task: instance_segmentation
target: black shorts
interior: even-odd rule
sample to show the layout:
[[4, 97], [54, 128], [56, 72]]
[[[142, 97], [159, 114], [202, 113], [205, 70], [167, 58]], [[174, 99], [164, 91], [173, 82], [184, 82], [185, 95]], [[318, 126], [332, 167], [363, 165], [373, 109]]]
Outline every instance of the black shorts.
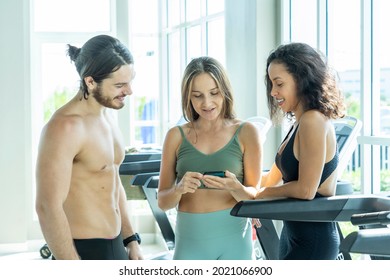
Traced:
[[119, 236], [113, 239], [105, 239], [101, 238], [89, 239], [74, 239], [74, 243], [77, 251], [79, 255], [82, 260], [129, 260], [129, 258], [125, 248], [123, 245], [123, 240], [120, 234]]

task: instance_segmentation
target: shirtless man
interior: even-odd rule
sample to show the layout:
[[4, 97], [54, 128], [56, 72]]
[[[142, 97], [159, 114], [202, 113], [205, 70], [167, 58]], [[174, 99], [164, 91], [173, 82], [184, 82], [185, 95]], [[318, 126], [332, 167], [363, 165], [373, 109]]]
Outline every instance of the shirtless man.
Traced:
[[82, 49], [69, 45], [68, 53], [81, 78], [80, 89], [74, 98], [57, 111], [42, 131], [37, 162], [37, 189], [36, 208], [44, 237], [55, 259], [142, 259], [139, 243], [139, 236], [132, 229], [126, 207], [126, 196], [119, 175], [119, 167], [123, 160], [125, 151], [120, 132], [108, 108], [119, 109], [123, 107], [125, 97], [132, 94], [131, 83], [134, 77], [133, 58], [128, 49], [116, 39], [106, 35], [99, 35], [86, 42]]

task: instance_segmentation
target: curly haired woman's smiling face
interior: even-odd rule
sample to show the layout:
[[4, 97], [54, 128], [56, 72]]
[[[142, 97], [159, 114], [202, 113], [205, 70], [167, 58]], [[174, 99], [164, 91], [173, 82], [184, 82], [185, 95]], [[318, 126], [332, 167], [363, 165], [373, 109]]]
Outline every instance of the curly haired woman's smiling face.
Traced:
[[300, 109], [299, 106], [299, 101], [297, 95], [296, 83], [293, 77], [287, 70], [284, 64], [272, 62], [268, 68], [268, 76], [272, 83], [271, 95], [275, 100], [278, 104], [281, 109], [285, 112], [295, 112]]

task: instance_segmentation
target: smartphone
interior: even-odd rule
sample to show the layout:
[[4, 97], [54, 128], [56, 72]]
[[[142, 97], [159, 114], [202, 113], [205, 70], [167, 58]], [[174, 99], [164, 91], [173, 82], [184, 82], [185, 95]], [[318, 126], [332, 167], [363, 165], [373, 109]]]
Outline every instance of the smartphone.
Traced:
[[208, 172], [204, 172], [203, 175], [210, 175], [224, 178], [225, 176], [225, 172], [223, 171], [206, 171]]

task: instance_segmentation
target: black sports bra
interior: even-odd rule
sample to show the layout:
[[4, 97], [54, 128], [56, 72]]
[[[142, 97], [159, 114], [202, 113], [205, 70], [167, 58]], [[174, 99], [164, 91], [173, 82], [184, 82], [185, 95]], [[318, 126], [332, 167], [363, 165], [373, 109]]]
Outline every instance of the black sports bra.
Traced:
[[[284, 183], [298, 180], [299, 168], [299, 162], [296, 158], [293, 152], [293, 146], [296, 133], [298, 129], [299, 124], [293, 133], [293, 134], [289, 140], [281, 154], [277, 153], [275, 159], [276, 166], [278, 167], [282, 174], [282, 178]], [[334, 157], [329, 162], [325, 163], [322, 174], [319, 186], [330, 176], [333, 172], [337, 168], [339, 160], [339, 153], [337, 147]], [[282, 143], [286, 140], [288, 136], [291, 132], [293, 128], [292, 127]]]

